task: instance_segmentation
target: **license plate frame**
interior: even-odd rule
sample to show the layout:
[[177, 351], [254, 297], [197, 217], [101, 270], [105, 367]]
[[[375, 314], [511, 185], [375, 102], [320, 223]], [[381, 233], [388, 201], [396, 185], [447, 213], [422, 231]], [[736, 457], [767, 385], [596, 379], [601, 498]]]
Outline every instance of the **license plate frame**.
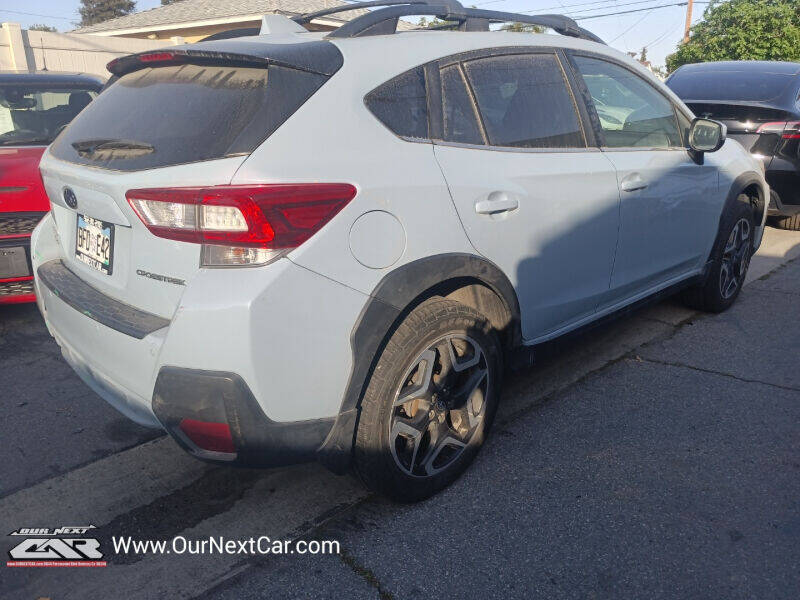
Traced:
[[76, 221], [75, 255], [78, 260], [97, 271], [109, 276], [113, 275], [115, 225], [83, 214], [77, 213]]

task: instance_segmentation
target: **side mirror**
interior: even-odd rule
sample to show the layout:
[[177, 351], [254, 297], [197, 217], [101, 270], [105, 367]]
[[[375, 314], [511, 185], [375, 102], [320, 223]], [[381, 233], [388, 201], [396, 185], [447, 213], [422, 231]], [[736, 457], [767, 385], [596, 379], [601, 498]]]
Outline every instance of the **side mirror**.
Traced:
[[701, 118], [695, 118], [690, 127], [688, 138], [689, 148], [697, 154], [701, 154], [707, 152], [714, 152], [720, 149], [723, 145], [726, 139], [727, 131], [727, 127], [723, 124], [713, 120]]

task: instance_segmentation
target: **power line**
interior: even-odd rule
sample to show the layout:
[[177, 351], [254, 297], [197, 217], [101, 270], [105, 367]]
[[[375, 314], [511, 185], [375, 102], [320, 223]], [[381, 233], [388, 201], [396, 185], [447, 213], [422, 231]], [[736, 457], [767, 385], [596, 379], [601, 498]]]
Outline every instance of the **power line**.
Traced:
[[15, 14], [28, 16], [32, 16], [46, 18], [59, 19], [63, 20], [72, 21], [75, 17], [65, 17], [61, 16], [49, 15], [34, 13], [25, 12], [13, 10], [4, 9], [0, 9], [0, 12], [5, 13]]
[[578, 21], [604, 17], [628, 14], [636, 13], [644, 11], [647, 11], [670, 7], [683, 6], [687, 6], [687, 1], [680, 2], [671, 4], [667, 4], [646, 8], [631, 9], [631, 10], [608, 13], [596, 15], [591, 15], [579, 17], [575, 17], [574, 20]]
[[631, 30], [638, 25], [651, 14], [654, 9], [649, 9], [651, 10], [644, 14], [641, 18], [636, 21], [629, 27], [624, 30], [624, 31], [608, 42], [610, 44], [622, 37]]
[[[565, 5], [564, 8], [569, 8], [576, 7], [576, 10], [569, 11], [568, 14], [572, 14], [586, 12], [608, 8], [616, 8], [623, 6], [646, 4], [652, 3], [655, 0], [636, 0], [632, 2], [628, 2], [621, 4], [615, 4], [611, 7], [608, 6], [608, 0], [603, 0], [600, 2], [592, 2], [569, 5]], [[520, 11], [524, 13], [541, 12], [561, 8], [557, 6], [551, 6], [551, 7], [532, 9]], [[604, 6], [599, 6], [592, 8], [587, 8], [583, 9], [578, 7], [586, 6], [596, 4], [601, 4]]]

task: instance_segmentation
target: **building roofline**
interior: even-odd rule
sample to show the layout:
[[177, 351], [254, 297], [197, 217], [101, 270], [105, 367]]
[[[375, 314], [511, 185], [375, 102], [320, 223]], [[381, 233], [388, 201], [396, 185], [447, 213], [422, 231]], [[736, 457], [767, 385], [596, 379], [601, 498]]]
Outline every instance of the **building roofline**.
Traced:
[[[252, 14], [206, 19], [145, 26], [113, 29], [98, 31], [88, 31], [74, 30], [67, 33], [83, 35], [93, 35], [107, 37], [183, 29], [242, 23], [261, 20], [265, 13], [254, 13]], [[335, 27], [341, 26], [347, 20], [336, 18], [327, 17], [315, 19], [311, 22], [318, 25], [325, 25]], [[266, 13], [269, 14], [282, 14], [292, 17], [300, 13], [281, 12]]]

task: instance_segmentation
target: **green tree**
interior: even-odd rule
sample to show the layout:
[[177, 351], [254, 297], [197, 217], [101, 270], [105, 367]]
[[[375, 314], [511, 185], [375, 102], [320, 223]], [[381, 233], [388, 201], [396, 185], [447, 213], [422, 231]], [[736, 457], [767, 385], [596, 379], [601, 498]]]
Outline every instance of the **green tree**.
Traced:
[[771, 60], [800, 61], [800, 0], [712, 0], [704, 12], [703, 19], [692, 28], [689, 41], [680, 45], [675, 53], [667, 57], [666, 62], [670, 72], [684, 64], [709, 61], [730, 60]]
[[79, 11], [81, 17], [80, 26], [88, 26], [132, 13], [135, 9], [135, 0], [81, 0]]
[[547, 29], [542, 26], [517, 22], [512, 22], [501, 27], [501, 30], [513, 32], [543, 33]]
[[54, 27], [49, 26], [44, 24], [35, 24], [28, 27], [28, 31], [35, 31], [54, 32], [59, 31]]

